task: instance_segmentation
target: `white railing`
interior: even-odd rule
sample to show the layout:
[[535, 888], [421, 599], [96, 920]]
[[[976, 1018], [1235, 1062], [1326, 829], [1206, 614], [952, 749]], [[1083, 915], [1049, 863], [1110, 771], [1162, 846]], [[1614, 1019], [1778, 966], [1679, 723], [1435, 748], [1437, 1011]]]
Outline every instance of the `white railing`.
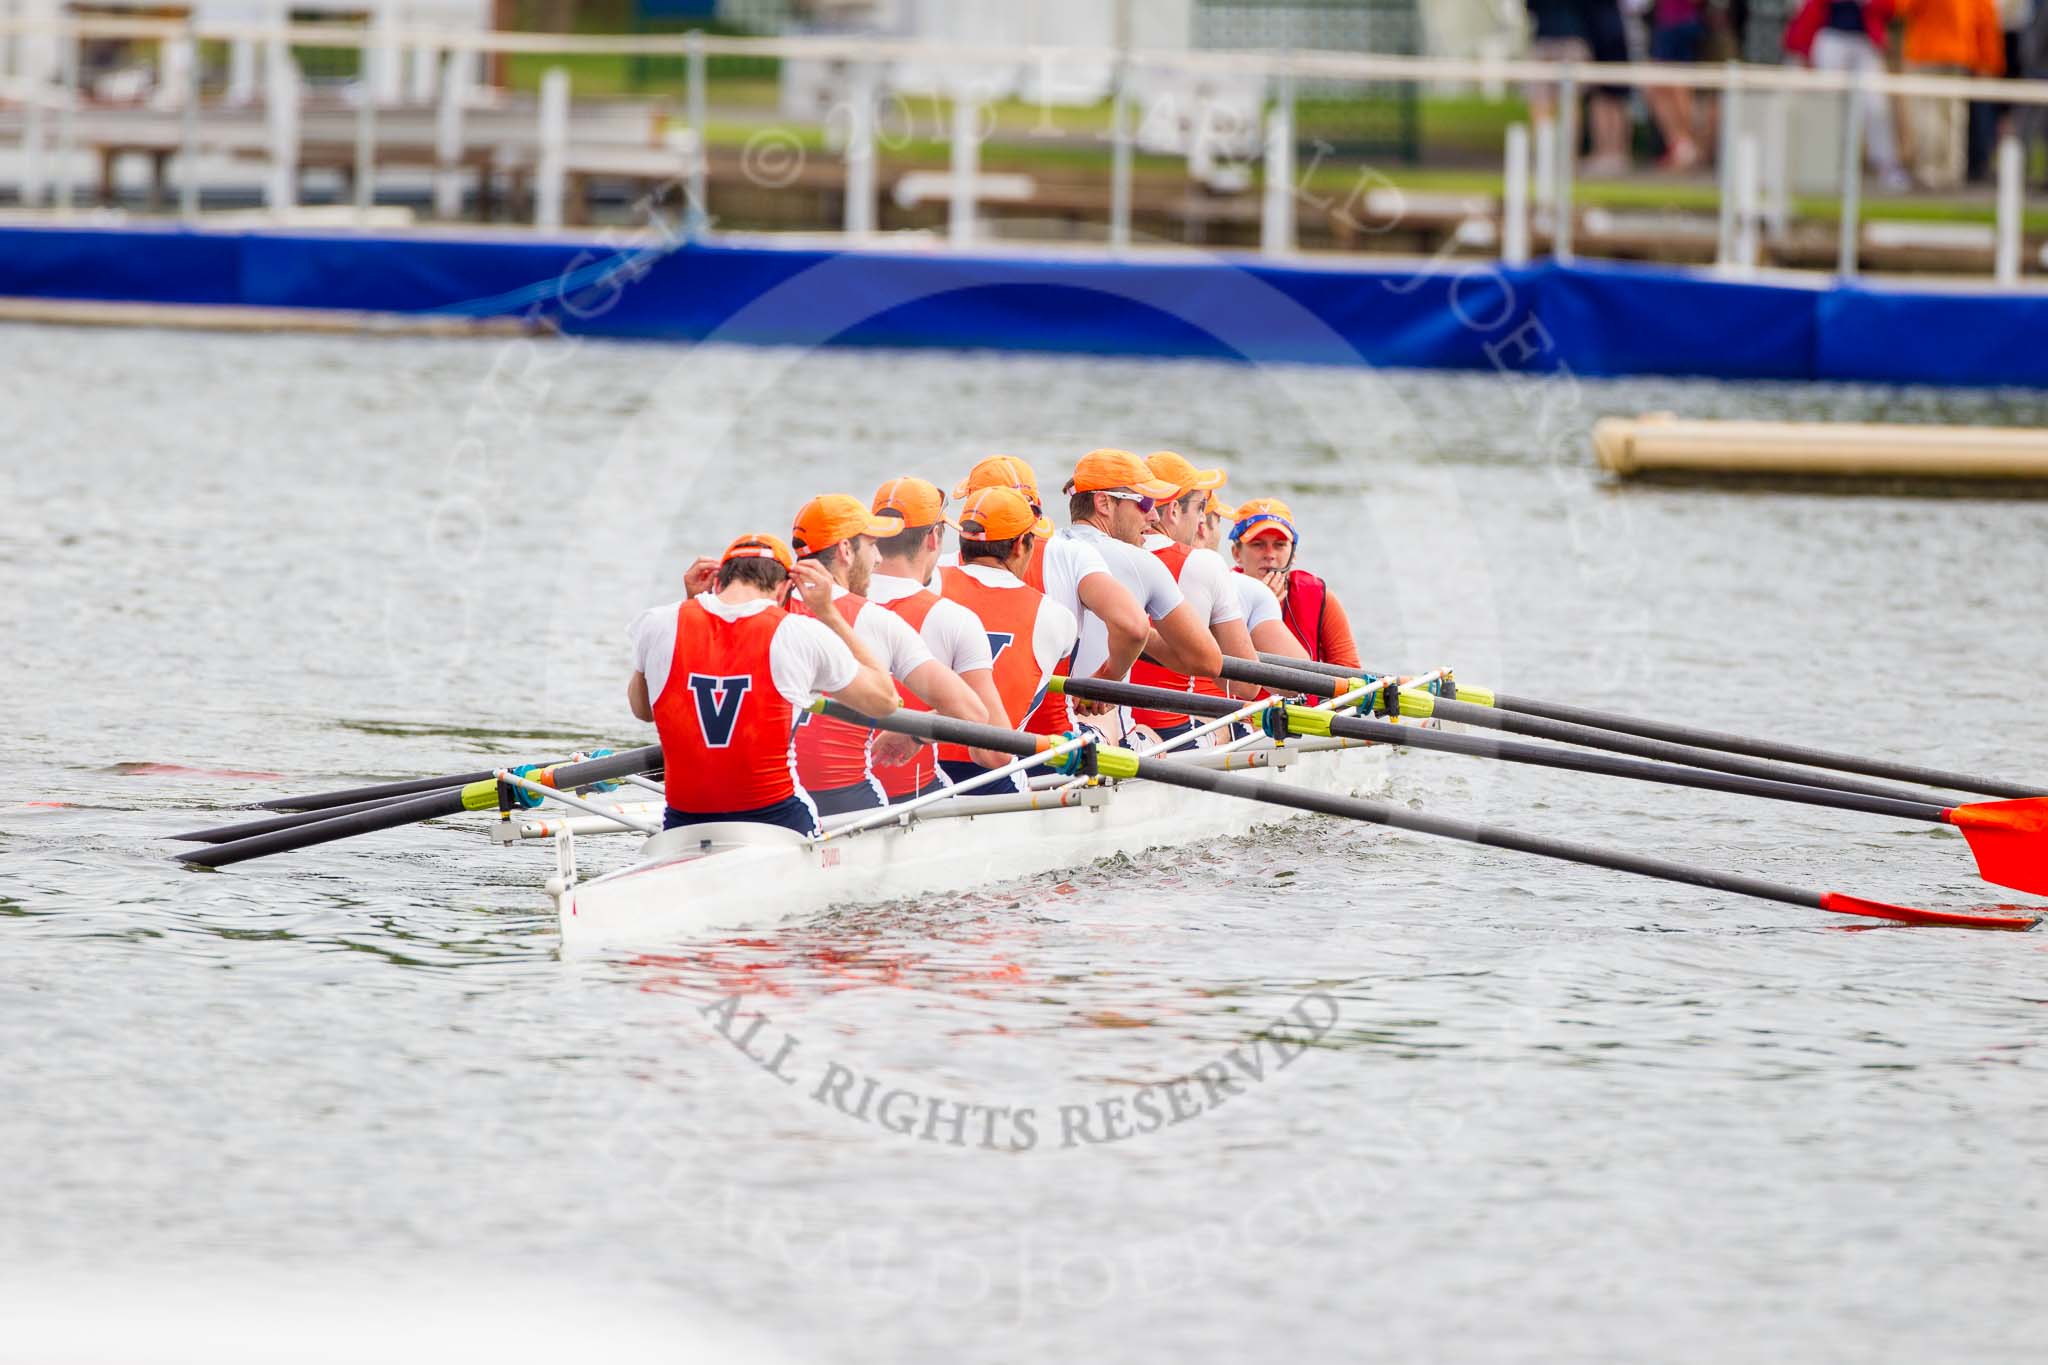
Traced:
[[[875, 68], [899, 61], [960, 72], [1105, 65], [1114, 72], [1108, 237], [1113, 250], [1130, 244], [1132, 137], [1128, 86], [1134, 71], [1259, 78], [1267, 85], [1268, 193], [1263, 197], [1261, 245], [1271, 255], [1293, 251], [1295, 192], [1290, 192], [1294, 91], [1298, 80], [1500, 87], [1509, 82], [1557, 85], [1560, 114], [1551, 145], [1534, 144], [1535, 193], [1531, 194], [1530, 145], [1510, 134], [1501, 240], [1504, 259], [1526, 258], [1531, 237], [1528, 216], [1548, 204], [1554, 256], [1572, 259], [1576, 157], [1559, 151], [1576, 143], [1575, 93], [1585, 86], [1686, 87], [1722, 95], [1719, 263], [1733, 270], [1753, 269], [1767, 199], [1784, 214], [1784, 186], [1766, 196], [1757, 183], [1767, 167], [1783, 178], [1784, 148], [1757, 146], [1733, 116], [1744, 98], [1839, 95], [1845, 107], [1838, 273], [1857, 271], [1863, 175], [1862, 101], [1870, 94], [2048, 107], [2048, 81], [1857, 73], [1755, 65], [1585, 64], [1340, 52], [1208, 51], [942, 43], [848, 36], [742, 37], [706, 34], [596, 36], [325, 24], [241, 24], [96, 17], [0, 20], [0, 36], [50, 40], [46, 70], [0, 82], [0, 101], [23, 106], [24, 199], [40, 203], [49, 161], [49, 115], [56, 116], [57, 206], [72, 206], [80, 39], [155, 41], [180, 55], [162, 65], [184, 89], [171, 92], [166, 110], [184, 109], [178, 154], [188, 168], [197, 151], [198, 43], [224, 41], [244, 64], [251, 49], [274, 54], [266, 90], [297, 83], [277, 78], [276, 57], [295, 47], [362, 51], [392, 60], [412, 52], [415, 95], [434, 87], [439, 101], [437, 143], [460, 146], [462, 114], [457, 57], [536, 55], [682, 59], [686, 65], [684, 185], [694, 228], [706, 222], [706, 60], [719, 56], [846, 63], [855, 73], [855, 90], [873, 92]], [[2011, 284], [2019, 275], [2025, 173], [2019, 148], [2008, 141], [1997, 156], [1996, 279]], [[875, 119], [847, 117], [848, 235], [861, 238], [872, 230]], [[543, 149], [535, 194], [544, 224], [559, 221], [563, 105], [567, 92], [554, 78], [533, 140]], [[952, 241], [970, 241], [978, 166], [974, 118], [953, 119]], [[364, 216], [374, 196], [375, 99], [365, 93], [358, 105], [355, 203]], [[270, 116], [271, 203], [289, 205], [292, 196], [277, 168], [294, 165], [298, 120], [286, 113]], [[956, 102], [974, 103], [976, 82], [962, 76], [954, 87]], [[180, 205], [189, 217], [198, 207], [188, 174]], [[442, 176], [435, 199], [446, 209], [452, 181]], [[14, 43], [18, 65], [29, 44]]]

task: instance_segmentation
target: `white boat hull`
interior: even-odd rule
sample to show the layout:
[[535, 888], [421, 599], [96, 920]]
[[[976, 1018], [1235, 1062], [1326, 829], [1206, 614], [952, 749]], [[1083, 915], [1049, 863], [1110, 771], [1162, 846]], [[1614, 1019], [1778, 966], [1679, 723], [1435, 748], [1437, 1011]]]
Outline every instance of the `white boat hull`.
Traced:
[[[1257, 827], [1300, 817], [1287, 808], [1137, 780], [1065, 794], [1068, 806], [916, 821], [814, 842], [772, 826], [727, 823], [666, 832], [647, 839], [634, 866], [583, 882], [552, 886], [565, 949], [665, 941], [716, 932], [759, 928], [840, 906], [959, 891], [1079, 866], [1113, 855], [1243, 835]], [[1316, 791], [1363, 795], [1385, 785], [1388, 748], [1324, 740], [1292, 746], [1276, 765], [1270, 748], [1247, 755], [1247, 776]], [[988, 798], [988, 804], [1017, 804], [1013, 798]]]

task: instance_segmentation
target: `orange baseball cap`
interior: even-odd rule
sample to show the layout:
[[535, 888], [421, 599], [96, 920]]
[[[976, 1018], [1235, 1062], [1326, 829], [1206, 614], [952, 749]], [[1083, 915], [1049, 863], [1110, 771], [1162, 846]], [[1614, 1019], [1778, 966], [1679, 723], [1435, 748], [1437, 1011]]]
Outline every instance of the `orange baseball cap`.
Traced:
[[1143, 460], [1129, 451], [1102, 447], [1083, 456], [1067, 485], [1068, 491], [1080, 493], [1119, 490], [1125, 490], [1156, 499], [1170, 498], [1179, 491], [1172, 483], [1156, 479]]
[[[986, 458], [976, 464], [953, 491], [953, 498], [964, 499], [977, 490], [996, 487], [1006, 488], [1019, 492], [1036, 509], [1042, 502], [1034, 470], [1029, 463], [1018, 457], [999, 455]], [[1037, 525], [1032, 528], [1035, 534], [1048, 537], [1056, 530], [1051, 522], [1040, 515]]]
[[793, 522], [792, 544], [797, 552], [806, 556], [815, 555], [857, 536], [887, 537], [902, 529], [904, 521], [898, 516], [874, 514], [855, 497], [845, 494], [826, 494], [812, 499], [799, 510]]
[[1227, 473], [1220, 469], [1198, 470], [1181, 455], [1170, 451], [1157, 451], [1145, 457], [1145, 463], [1151, 475], [1155, 478], [1175, 485], [1182, 495], [1195, 491], [1212, 491], [1223, 486], [1227, 481]]
[[875, 493], [871, 506], [874, 514], [893, 514], [899, 517], [906, 529], [927, 528], [943, 523], [946, 496], [939, 488], [925, 480], [907, 476], [889, 480]]
[[1212, 489], [1209, 495], [1205, 508], [1205, 514], [1218, 516], [1228, 521], [1234, 521], [1237, 515], [1236, 510], [1220, 501]]
[[1299, 542], [1291, 509], [1281, 500], [1269, 498], [1255, 498], [1241, 504], [1236, 510], [1236, 516], [1229, 537], [1233, 542], [1255, 538], [1268, 534], [1280, 534], [1291, 542]]
[[1008, 540], [1026, 533], [1045, 534], [1040, 528], [1048, 525], [1024, 496], [1014, 489], [997, 486], [982, 489], [969, 496], [956, 523], [962, 540], [979, 542]]
[[789, 546], [779, 538], [767, 533], [747, 533], [734, 540], [723, 553], [720, 561], [721, 565], [734, 560], [751, 558], [774, 559], [786, 569], [794, 567], [795, 558]]

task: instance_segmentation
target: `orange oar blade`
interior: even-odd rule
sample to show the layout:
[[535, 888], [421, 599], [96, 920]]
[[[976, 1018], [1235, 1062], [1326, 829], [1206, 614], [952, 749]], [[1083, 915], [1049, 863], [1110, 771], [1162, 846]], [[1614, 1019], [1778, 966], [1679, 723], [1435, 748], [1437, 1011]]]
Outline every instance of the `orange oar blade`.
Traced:
[[2048, 894], [2048, 797], [1970, 804], [1945, 811], [1945, 820], [1962, 831], [1978, 863], [1981, 875], [1992, 883], [2038, 894]]
[[2010, 916], [1931, 911], [1888, 904], [1828, 891], [1820, 897], [1821, 907], [1832, 912], [1889, 920], [1909, 924], [2020, 931], [2031, 930], [2039, 920], [2033, 915]]

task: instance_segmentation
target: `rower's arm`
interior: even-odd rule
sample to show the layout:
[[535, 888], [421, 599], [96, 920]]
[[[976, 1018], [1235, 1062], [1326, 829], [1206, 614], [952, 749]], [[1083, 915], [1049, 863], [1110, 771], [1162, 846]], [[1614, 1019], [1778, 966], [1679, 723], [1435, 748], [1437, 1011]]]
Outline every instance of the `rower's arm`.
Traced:
[[1283, 620], [1274, 619], [1261, 622], [1250, 630], [1250, 637], [1257, 650], [1262, 653], [1283, 656], [1294, 659], [1306, 660], [1310, 657], [1293, 633]]
[[629, 681], [628, 692], [628, 701], [631, 712], [639, 720], [650, 723], [654, 720], [647, 682], [644, 673], [636, 670]]
[[1080, 580], [1077, 591], [1083, 606], [1104, 623], [1107, 635], [1107, 658], [1094, 674], [1098, 679], [1120, 680], [1125, 678], [1141, 653], [1145, 650], [1150, 632], [1150, 623], [1133, 595], [1109, 573], [1098, 571]]
[[[1211, 633], [1222, 655], [1256, 662], [1256, 652], [1252, 637], [1243, 620], [1239, 619], [1211, 624]], [[1228, 695], [1239, 700], [1252, 700], [1261, 695], [1264, 689], [1257, 684], [1238, 682], [1226, 682], [1221, 685]]]
[[1320, 633], [1321, 657], [1324, 662], [1357, 670], [1361, 665], [1348, 617], [1335, 593], [1326, 590]]
[[[933, 659], [913, 671], [905, 681], [905, 687], [940, 715], [977, 724], [1004, 724], [1007, 718], [997, 696], [993, 713], [987, 709], [987, 703], [963, 677]], [[1010, 761], [1010, 756], [979, 749], [969, 751], [972, 760], [986, 767], [1000, 766]], [[984, 680], [989, 695], [995, 695], [990, 670], [977, 670], [975, 675]]]
[[1215, 678], [1221, 669], [1222, 652], [1206, 624], [1200, 620], [1193, 606], [1185, 601], [1157, 622], [1147, 648], [1156, 662], [1173, 671], [1190, 676]]
[[892, 679], [868, 645], [862, 641], [837, 609], [828, 608], [814, 616], [849, 648], [859, 668], [854, 680], [846, 687], [828, 695], [868, 716], [879, 718], [893, 713], [899, 705], [899, 697]]
[[904, 681], [909, 691], [940, 715], [977, 724], [986, 724], [990, 722], [981, 700], [960, 676], [933, 658], [913, 670]]
[[[1003, 728], [1012, 728], [1004, 703], [994, 683], [992, 669], [981, 668], [957, 675], [979, 703], [987, 724]], [[979, 749], [969, 749], [971, 760], [985, 767], [999, 767], [1013, 760], [1011, 755], [999, 752]]]

